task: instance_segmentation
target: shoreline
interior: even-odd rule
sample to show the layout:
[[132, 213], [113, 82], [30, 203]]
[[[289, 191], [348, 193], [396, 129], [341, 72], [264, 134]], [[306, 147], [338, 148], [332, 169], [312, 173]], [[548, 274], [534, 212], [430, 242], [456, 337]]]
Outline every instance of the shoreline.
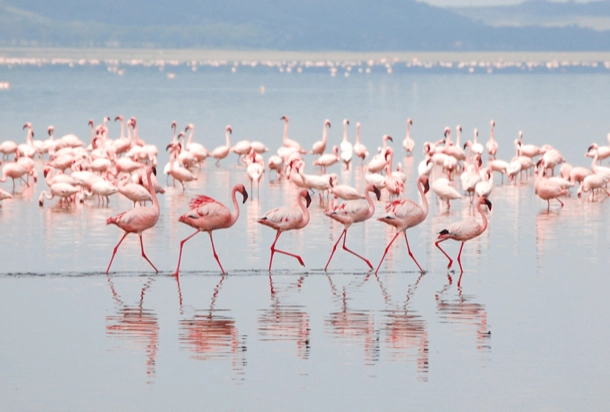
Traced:
[[557, 61], [584, 62], [599, 62], [610, 61], [610, 52], [347, 52], [343, 51], [315, 52], [260, 50], [216, 50], [194, 49], [121, 49], [99, 48], [52, 48], [0, 47], [0, 58], [11, 59], [66, 59], [135, 60], [170, 60], [182, 63], [190, 62], [194, 60], [199, 61], [221, 60], [232, 62], [248, 60], [249, 61], [353, 61], [386, 60], [390, 62], [407, 62], [411, 61], [449, 63], [457, 63], [466, 61], [527, 62], [539, 63]]

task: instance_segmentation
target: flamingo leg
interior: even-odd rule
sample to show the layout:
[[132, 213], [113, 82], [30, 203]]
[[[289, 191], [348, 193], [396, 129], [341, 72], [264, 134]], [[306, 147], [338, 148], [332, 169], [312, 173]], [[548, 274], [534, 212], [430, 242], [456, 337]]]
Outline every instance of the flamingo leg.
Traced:
[[440, 240], [436, 242], [435, 241], [435, 246], [448, 258], [449, 262], [447, 269], [449, 269], [452, 265], [453, 261], [445, 251], [441, 248], [439, 244], [444, 241], [450, 238], [444, 238]]
[[110, 262], [106, 271], [106, 274], [108, 274], [112, 263], [115, 256], [117, 252], [120, 245], [128, 234], [128, 232], [125, 232], [125, 233], [118, 243], [115, 247], [113, 251], [113, 253]]
[[555, 199], [560, 203], [562, 208], [564, 207], [564, 203], [558, 198]]
[[386, 248], [383, 255], [381, 260], [375, 272], [375, 274], [376, 276], [378, 272], [380, 268], [380, 267], [384, 260], [386, 255], [394, 241], [399, 236], [400, 232], [397, 232], [393, 239], [390, 242]]
[[197, 231], [180, 242], [180, 246], [179, 257], [177, 268], [174, 274], [176, 276], [178, 276], [181, 263], [182, 252], [183, 250], [183, 246], [186, 242], [200, 232], [199, 231], [198, 229]]
[[278, 240], [281, 233], [282, 232], [278, 232], [275, 239], [271, 247], [271, 256], [269, 268], [269, 272], [271, 269], [273, 257], [276, 252], [279, 253], [296, 258], [302, 266], [306, 266], [305, 265], [301, 257], [295, 254], [290, 253], [282, 250], [276, 249], [275, 250], [275, 246]]
[[342, 246], [344, 250], [352, 254], [361, 259], [368, 265], [370, 269], [373, 269], [373, 267], [369, 260], [358, 254], [346, 247], [346, 233], [347, 229], [345, 229], [345, 235], [343, 239], [343, 244]]
[[457, 260], [459, 264], [461, 273], [463, 273], [463, 270], [461, 262], [461, 257], [462, 251], [465, 243], [463, 240], [458, 254]]
[[329, 264], [333, 256], [340, 241], [342, 237], [346, 234], [346, 230], [344, 228], [344, 230], [341, 234], [336, 243], [335, 243], [328, 261], [324, 269], [326, 271]]
[[406, 241], [407, 249], [408, 247], [408, 252], [410, 256], [419, 268], [420, 272], [424, 272], [424, 271], [419, 264], [412, 253], [410, 248], [406, 232], [406, 229], [403, 233]]
[[214, 243], [213, 240], [212, 233], [210, 230], [209, 234], [213, 251], [213, 254], [216, 260], [219, 265], [222, 272], [222, 274], [224, 274], [226, 273], [222, 265], [216, 252]]
[[141, 247], [142, 257], [144, 257], [157, 273], [159, 272], [158, 270], [150, 260], [149, 260], [144, 251], [144, 249], [142, 236], [141, 234], [139, 235]]

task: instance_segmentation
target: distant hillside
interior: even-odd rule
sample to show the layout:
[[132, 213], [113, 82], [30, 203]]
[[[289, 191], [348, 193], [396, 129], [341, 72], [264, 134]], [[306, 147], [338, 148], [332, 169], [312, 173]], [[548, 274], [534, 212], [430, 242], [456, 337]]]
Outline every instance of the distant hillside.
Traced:
[[459, 15], [496, 27], [519, 27], [528, 26], [551, 27], [565, 27], [574, 26], [599, 30], [610, 30], [610, 0], [597, 1], [586, 3], [567, 2], [559, 3], [542, 0], [532, 0], [513, 6], [483, 7], [472, 7], [450, 8]]
[[0, 0], [0, 46], [130, 47], [237, 49], [381, 51], [490, 51], [494, 50], [565, 51], [599, 51], [610, 50], [610, 36], [604, 33], [572, 27], [564, 28], [493, 28], [447, 9], [436, 8], [413, 0], [383, 0], [357, 3], [349, 0], [326, 1], [320, 0], [263, 0], [257, 1], [235, 0], [176, 0], [169, 3], [158, 0], [107, 0], [102, 3], [89, 0], [64, 0], [60, 2], [37, 0]]

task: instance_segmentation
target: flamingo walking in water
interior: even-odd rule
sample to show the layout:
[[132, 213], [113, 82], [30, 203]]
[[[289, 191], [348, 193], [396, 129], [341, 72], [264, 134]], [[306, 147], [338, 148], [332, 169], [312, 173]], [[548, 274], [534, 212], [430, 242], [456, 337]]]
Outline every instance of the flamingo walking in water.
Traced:
[[480, 207], [485, 203], [491, 212], [492, 204], [487, 198], [479, 197], [477, 203], [477, 210], [483, 219], [481, 225], [476, 219], [472, 218], [460, 221], [452, 224], [440, 232], [435, 245], [449, 260], [448, 269], [452, 266], [453, 261], [445, 251], [440, 247], [440, 243], [450, 239], [456, 240], [462, 242], [460, 248], [457, 259], [459, 264], [461, 273], [463, 273], [463, 270], [461, 262], [461, 255], [465, 242], [482, 234], [486, 229], [488, 225], [488, 220]]
[[[271, 271], [273, 258], [276, 252], [296, 258], [302, 266], [305, 266], [301, 257], [297, 255], [281, 250], [274, 248], [282, 232], [301, 229], [309, 223], [310, 217], [309, 213], [307, 209], [311, 202], [311, 198], [307, 189], [301, 189], [297, 196], [298, 208], [286, 206], [274, 209], [268, 212], [261, 218], [257, 222], [275, 229], [277, 232], [275, 239], [271, 247], [271, 254], [269, 266], [269, 271]], [[302, 198], [306, 200], [306, 204], [303, 204]]]
[[425, 272], [415, 258], [410, 248], [406, 231], [410, 228], [422, 223], [426, 218], [428, 214], [428, 204], [426, 194], [430, 190], [428, 175], [421, 175], [417, 181], [417, 188], [421, 197], [421, 206], [408, 199], [399, 199], [389, 203], [385, 209], [385, 215], [377, 219], [396, 228], [397, 232], [386, 248], [375, 273], [376, 275], [386, 255], [396, 238], [403, 232], [409, 254], [421, 272]]
[[223, 274], [226, 273], [222, 265], [216, 252], [213, 240], [212, 231], [219, 229], [227, 229], [234, 225], [239, 216], [239, 206], [236, 197], [236, 193], [239, 192], [243, 195], [243, 204], [248, 200], [248, 194], [243, 184], [236, 184], [232, 190], [232, 200], [235, 210], [231, 213], [227, 207], [214, 199], [207, 196], [202, 195], [192, 199], [189, 205], [190, 210], [179, 218], [179, 222], [184, 223], [196, 229], [197, 231], [180, 242], [180, 248], [178, 264], [174, 275], [178, 276], [180, 267], [183, 247], [186, 242], [200, 232], [207, 232], [210, 237], [214, 256]]
[[146, 172], [148, 189], [151, 195], [153, 203], [151, 207], [138, 207], [109, 218], [107, 219], [106, 224], [115, 224], [125, 232], [123, 236], [115, 247], [109, 264], [106, 273], [108, 274], [113, 261], [119, 247], [125, 238], [130, 233], [137, 233], [140, 240], [142, 256], [153, 268], [157, 273], [158, 270], [145, 254], [143, 245], [142, 234], [145, 230], [152, 228], [158, 221], [160, 214], [160, 206], [155, 191], [151, 182], [151, 175], [156, 173], [156, 169], [154, 166], [148, 168]]
[[343, 249], [361, 259], [372, 269], [370, 261], [346, 247], [346, 235], [347, 231], [352, 224], [367, 220], [375, 213], [375, 207], [373, 201], [370, 196], [370, 192], [375, 193], [378, 201], [381, 195], [380, 190], [372, 184], [368, 184], [365, 188], [365, 198], [366, 202], [359, 200], [348, 201], [325, 211], [325, 215], [343, 224], [344, 229], [334, 246], [328, 261], [324, 269], [326, 271], [340, 241], [343, 237]]

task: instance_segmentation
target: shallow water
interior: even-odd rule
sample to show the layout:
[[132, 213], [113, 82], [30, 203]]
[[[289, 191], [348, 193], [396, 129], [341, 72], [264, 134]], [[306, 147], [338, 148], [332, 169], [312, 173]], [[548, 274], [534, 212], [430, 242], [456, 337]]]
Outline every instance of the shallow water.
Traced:
[[[602, 409], [608, 402], [607, 302], [608, 276], [608, 201], [571, 198], [550, 208], [533, 194], [533, 177], [513, 184], [495, 182], [488, 231], [464, 246], [464, 275], [446, 270], [447, 259], [432, 245], [443, 226], [474, 213], [467, 199], [454, 203], [449, 211], [429, 193], [429, 219], [408, 233], [413, 253], [427, 272], [421, 276], [399, 238], [376, 277], [362, 261], [338, 248], [327, 273], [322, 270], [343, 227], [324, 216], [325, 205], [314, 195], [308, 228], [281, 236], [278, 246], [303, 256], [305, 269], [289, 256], [275, 255], [273, 273], [266, 272], [274, 231], [255, 222], [268, 209], [291, 202], [295, 191], [286, 181], [274, 181], [266, 172], [258, 193], [251, 193], [234, 228], [213, 234], [218, 254], [229, 274], [221, 277], [206, 234], [200, 234], [185, 244], [181, 276], [173, 278], [180, 242], [194, 231], [177, 221], [193, 195], [206, 194], [228, 205], [228, 188], [238, 182], [250, 187], [244, 170], [232, 153], [217, 169], [210, 160], [184, 192], [171, 186], [161, 198], [161, 217], [156, 227], [144, 233], [145, 251], [161, 272], [157, 275], [141, 257], [137, 237], [130, 235], [121, 247], [108, 277], [104, 272], [121, 231], [105, 224], [106, 218], [131, 207], [129, 202], [115, 195], [107, 208], [92, 201], [66, 208], [51, 200], [39, 209], [37, 197], [46, 186], [42, 179], [30, 188], [18, 184], [14, 200], [5, 200], [0, 211], [2, 263], [0, 281], [1, 406], [5, 409], [170, 409], [200, 410], [267, 409], [431, 409]], [[224, 125], [233, 126], [232, 142], [242, 139], [261, 140], [274, 151], [280, 145], [283, 127], [282, 114], [291, 116], [290, 135], [307, 147], [320, 138], [325, 117], [331, 119], [330, 143], [340, 143], [342, 118], [350, 118], [349, 139], [354, 141], [356, 121], [362, 122], [363, 141], [373, 153], [383, 134], [391, 134], [399, 157], [407, 116], [414, 119], [412, 133], [417, 145], [413, 158], [402, 159], [408, 177], [405, 196], [418, 199], [414, 183], [423, 141], [440, 139], [445, 126], [463, 125], [462, 142], [478, 127], [482, 141], [488, 140], [489, 119], [495, 119], [500, 158], [510, 160], [518, 130], [523, 130], [526, 142], [555, 145], [573, 165], [590, 165], [584, 151], [593, 141], [603, 144], [608, 130], [605, 109], [610, 86], [606, 75], [354, 75], [344, 79], [321, 74], [221, 73], [181, 73], [172, 81], [156, 70], [131, 70], [122, 77], [96, 69], [17, 69], [0, 70], [0, 78], [11, 82], [11, 90], [0, 92], [0, 140], [24, 141], [23, 122], [32, 121], [38, 139], [52, 123], [58, 136], [71, 131], [86, 139], [88, 118], [137, 115], [140, 136], [164, 148], [171, 138], [170, 121], [196, 124], [195, 140], [211, 148], [224, 143]], [[348, 246], [377, 264], [394, 230], [373, 219], [348, 229]], [[358, 167], [346, 172], [334, 167], [341, 180], [362, 188], [364, 172]], [[444, 242], [448, 253], [455, 258], [460, 245]], [[118, 126], [111, 125], [111, 137], [118, 136]], [[163, 152], [159, 169], [168, 161]]]

